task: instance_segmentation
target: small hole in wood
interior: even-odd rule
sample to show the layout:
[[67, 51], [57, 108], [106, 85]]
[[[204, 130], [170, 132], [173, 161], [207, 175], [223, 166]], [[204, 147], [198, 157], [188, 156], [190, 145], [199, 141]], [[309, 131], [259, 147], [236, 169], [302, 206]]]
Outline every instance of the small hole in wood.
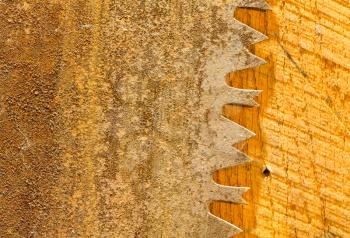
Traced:
[[263, 171], [263, 175], [266, 177], [269, 177], [271, 173], [271, 172], [266, 166]]

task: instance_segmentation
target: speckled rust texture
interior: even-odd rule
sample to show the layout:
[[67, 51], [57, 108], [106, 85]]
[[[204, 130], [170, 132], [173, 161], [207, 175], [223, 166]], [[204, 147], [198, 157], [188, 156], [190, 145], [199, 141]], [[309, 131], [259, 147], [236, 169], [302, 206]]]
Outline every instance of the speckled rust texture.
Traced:
[[58, 148], [54, 136], [59, 124], [57, 116], [57, 104], [55, 100], [56, 91], [59, 74], [61, 35], [57, 30], [59, 26], [59, 14], [61, 10], [59, 6], [42, 3], [34, 3], [31, 7], [35, 8], [35, 12], [27, 9], [28, 5], [20, 5], [11, 1], [3, 1], [0, 6], [0, 26], [1, 30], [0, 37], [0, 79], [1, 83], [0, 92], [1, 96], [0, 131], [0, 237], [33, 237], [35, 233], [44, 233], [55, 209], [55, 199], [52, 189], [59, 180], [61, 164], [58, 155]]
[[228, 237], [239, 232], [238, 228], [210, 214], [208, 208], [212, 200], [245, 203], [241, 196], [247, 189], [218, 185], [211, 179], [214, 170], [250, 161], [245, 155], [230, 146], [252, 137], [253, 133], [221, 116], [223, 104], [231, 103], [252, 106], [256, 104], [252, 98], [259, 91], [234, 89], [225, 84], [224, 78], [228, 72], [261, 65], [263, 61], [249, 53], [246, 46], [266, 38], [232, 18], [236, 6], [266, 8], [265, 1], [234, 1], [229, 3], [218, 1], [79, 1], [0, 1], [1, 46], [0, 51], [1, 108], [0, 213], [0, 237], [170, 237]]

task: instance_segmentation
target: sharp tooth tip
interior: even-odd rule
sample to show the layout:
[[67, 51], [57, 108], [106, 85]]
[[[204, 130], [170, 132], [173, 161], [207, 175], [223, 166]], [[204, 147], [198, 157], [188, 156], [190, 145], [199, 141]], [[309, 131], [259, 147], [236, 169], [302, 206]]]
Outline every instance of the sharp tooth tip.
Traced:
[[268, 62], [266, 60], [261, 58], [258, 56], [253, 54], [253, 55], [256, 59], [258, 66], [266, 64]]
[[266, 10], [272, 10], [272, 9], [271, 5], [266, 3], [263, 9]]
[[246, 163], [251, 163], [253, 160], [249, 157], [247, 155], [246, 160], [245, 164]]
[[[216, 232], [210, 232], [211, 237], [218, 237], [222, 238], [231, 237], [240, 233], [244, 231], [242, 229], [227, 221], [215, 215], [214, 215], [210, 212], [208, 212], [209, 217], [213, 220], [210, 222], [215, 221], [215, 225], [214, 224], [210, 224], [215, 226], [217, 227]], [[217, 233], [218, 231], [219, 233], [219, 234]]]
[[251, 106], [254, 107], [260, 107], [260, 104], [255, 101], [254, 101]]
[[242, 2], [236, 7], [243, 8], [249, 8], [265, 10], [272, 10], [271, 6], [265, 1], [260, 0], [259, 2], [258, 0], [255, 2], [248, 3], [246, 2]]
[[256, 135], [256, 133], [250, 131], [249, 139], [250, 138], [257, 136]]
[[251, 62], [257, 66], [251, 66], [254, 67], [258, 67], [258, 66], [266, 64], [268, 62], [265, 59], [261, 58], [258, 56], [250, 52], [249, 53], [248, 58], [249, 58], [253, 61]]

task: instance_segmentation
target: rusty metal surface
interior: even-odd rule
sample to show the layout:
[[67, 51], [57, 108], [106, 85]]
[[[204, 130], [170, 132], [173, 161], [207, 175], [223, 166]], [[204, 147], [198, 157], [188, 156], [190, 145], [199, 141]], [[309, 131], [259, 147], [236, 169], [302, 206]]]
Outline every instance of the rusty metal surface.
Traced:
[[229, 88], [224, 79], [227, 73], [261, 65], [264, 61], [250, 53], [245, 47], [265, 39], [263, 35], [233, 19], [233, 12], [237, 6], [267, 9], [264, 1], [249, 2], [193, 1], [90, 1], [55, 1], [11, 2], [1, 3], [1, 96], [1, 201], [0, 236], [9, 237], [218, 237], [228, 237], [239, 232], [239, 228], [210, 214], [208, 208], [210, 201], [244, 202], [241, 196], [248, 188], [225, 186], [213, 183], [212, 174], [217, 169], [249, 162], [249, 158], [231, 146], [251, 137], [253, 133], [223, 117], [221, 112], [224, 104], [231, 103], [247, 106], [256, 106], [253, 98], [260, 91]]

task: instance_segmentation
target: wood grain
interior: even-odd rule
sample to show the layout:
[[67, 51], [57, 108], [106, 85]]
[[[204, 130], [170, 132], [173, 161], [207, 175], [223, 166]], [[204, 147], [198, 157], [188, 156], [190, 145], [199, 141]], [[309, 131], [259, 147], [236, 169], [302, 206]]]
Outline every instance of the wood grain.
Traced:
[[[252, 164], [220, 171], [215, 176], [215, 180], [231, 185], [250, 186], [251, 190], [245, 195], [248, 205], [239, 205], [219, 203], [212, 204], [212, 212], [243, 228], [245, 232], [236, 237], [349, 237], [350, 188], [349, 183], [349, 124], [350, 102], [349, 25], [350, 5], [348, 1], [295, 1], [269, 1], [273, 8], [273, 12], [263, 12], [247, 9], [236, 10], [235, 18], [268, 35], [270, 40], [258, 44], [251, 49], [257, 55], [267, 60], [268, 64], [255, 69], [230, 74], [229, 79], [234, 87], [245, 88], [264, 89], [263, 93], [257, 99], [261, 108], [244, 108], [236, 106], [227, 106], [226, 112], [232, 120], [239, 122], [256, 133], [256, 137], [238, 146], [254, 159]], [[263, 173], [266, 166], [271, 172], [269, 176]]]

